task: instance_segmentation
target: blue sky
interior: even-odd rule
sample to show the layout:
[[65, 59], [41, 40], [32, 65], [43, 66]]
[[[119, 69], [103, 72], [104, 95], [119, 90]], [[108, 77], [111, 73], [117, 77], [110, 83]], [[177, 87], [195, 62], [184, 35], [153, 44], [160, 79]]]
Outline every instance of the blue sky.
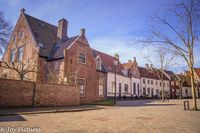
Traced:
[[[5, 16], [14, 26], [16, 22], [20, 12], [21, 7], [26, 9], [26, 13], [55, 25], [57, 25], [57, 21], [62, 18], [66, 18], [69, 22], [68, 35], [71, 36], [79, 34], [81, 28], [85, 28], [89, 43], [90, 43], [91, 47], [112, 55], [117, 52], [119, 53], [121, 62], [127, 62], [127, 60], [132, 59], [136, 56], [139, 65], [143, 66], [147, 62], [144, 57], [143, 50], [138, 41], [144, 38], [147, 34], [148, 29], [150, 22], [150, 17], [154, 15], [156, 11], [165, 7], [170, 1], [158, 0], [78, 0], [64, 0], [66, 1], [58, 0], [36, 0], [32, 1], [24, 0], [0, 0], [0, 8], [4, 13]], [[182, 66], [178, 66], [172, 70], [179, 71], [182, 69]], [[197, 61], [197, 66], [200, 67], [200, 61]], [[146, 50], [146, 53], [153, 52], [150, 50]]]

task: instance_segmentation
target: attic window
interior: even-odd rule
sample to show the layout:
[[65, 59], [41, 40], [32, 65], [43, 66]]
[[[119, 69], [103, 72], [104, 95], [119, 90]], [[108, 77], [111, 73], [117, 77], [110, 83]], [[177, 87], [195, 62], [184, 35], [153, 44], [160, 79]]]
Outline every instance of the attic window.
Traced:
[[39, 47], [42, 48], [44, 48], [44, 45], [40, 43], [39, 42]]
[[96, 68], [97, 70], [101, 70], [102, 69], [101, 66], [102, 63], [100, 58], [99, 55], [96, 59]]

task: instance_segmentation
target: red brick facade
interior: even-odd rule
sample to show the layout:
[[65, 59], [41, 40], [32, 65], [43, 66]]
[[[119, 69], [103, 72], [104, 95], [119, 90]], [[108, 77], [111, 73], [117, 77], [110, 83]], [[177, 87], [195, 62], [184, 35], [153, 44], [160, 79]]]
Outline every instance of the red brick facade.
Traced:
[[[37, 83], [47, 83], [68, 84], [72, 85], [77, 84], [77, 81], [84, 80], [84, 84], [83, 88], [84, 94], [80, 96], [80, 103], [87, 103], [102, 99], [104, 99], [104, 95], [99, 96], [99, 80], [102, 76], [106, 85], [106, 73], [96, 72], [96, 64], [95, 59], [93, 55], [92, 49], [90, 47], [85, 34], [85, 30], [81, 29], [80, 35], [73, 37], [68, 37], [67, 32], [68, 23], [65, 19], [61, 19], [58, 23], [58, 27], [37, 19], [33, 17], [28, 15], [22, 10], [14, 30], [6, 51], [3, 57], [3, 61], [10, 63], [11, 59], [12, 51], [15, 51], [15, 61], [18, 62], [19, 50], [20, 47], [23, 47], [23, 53], [22, 62], [36, 64], [36, 72], [30, 73], [26, 75], [27, 79], [33, 81]], [[7, 78], [14, 79], [19, 79], [19, 78], [14, 70], [9, 70], [1, 67], [1, 75], [7, 75]], [[85, 56], [85, 63], [79, 63], [79, 53]], [[105, 93], [105, 89], [103, 92]]]

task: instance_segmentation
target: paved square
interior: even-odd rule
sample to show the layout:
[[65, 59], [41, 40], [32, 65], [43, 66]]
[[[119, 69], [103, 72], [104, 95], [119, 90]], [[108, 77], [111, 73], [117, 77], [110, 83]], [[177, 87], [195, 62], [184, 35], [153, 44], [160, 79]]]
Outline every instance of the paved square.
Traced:
[[[40, 127], [43, 133], [200, 133], [200, 111], [183, 111], [183, 100], [172, 100], [169, 102], [159, 103], [155, 100], [137, 100], [135, 101], [124, 101], [118, 102], [118, 106], [112, 107], [105, 107], [104, 109], [79, 112], [72, 112], [54, 113], [25, 115], [7, 116], [0, 116], [0, 126], [21, 127]], [[198, 100], [198, 107], [200, 107], [200, 100]], [[192, 108], [192, 102], [190, 99], [190, 105]]]

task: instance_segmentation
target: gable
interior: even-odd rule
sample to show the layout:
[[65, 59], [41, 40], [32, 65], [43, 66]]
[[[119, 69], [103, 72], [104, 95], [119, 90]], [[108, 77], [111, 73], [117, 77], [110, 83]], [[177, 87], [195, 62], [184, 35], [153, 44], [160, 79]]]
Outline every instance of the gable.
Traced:
[[29, 15], [25, 14], [26, 19], [29, 25], [36, 40], [36, 41], [40, 48], [39, 55], [41, 56], [48, 57], [50, 53], [50, 52], [56, 43], [57, 39], [57, 27], [48, 23], [33, 17]]

